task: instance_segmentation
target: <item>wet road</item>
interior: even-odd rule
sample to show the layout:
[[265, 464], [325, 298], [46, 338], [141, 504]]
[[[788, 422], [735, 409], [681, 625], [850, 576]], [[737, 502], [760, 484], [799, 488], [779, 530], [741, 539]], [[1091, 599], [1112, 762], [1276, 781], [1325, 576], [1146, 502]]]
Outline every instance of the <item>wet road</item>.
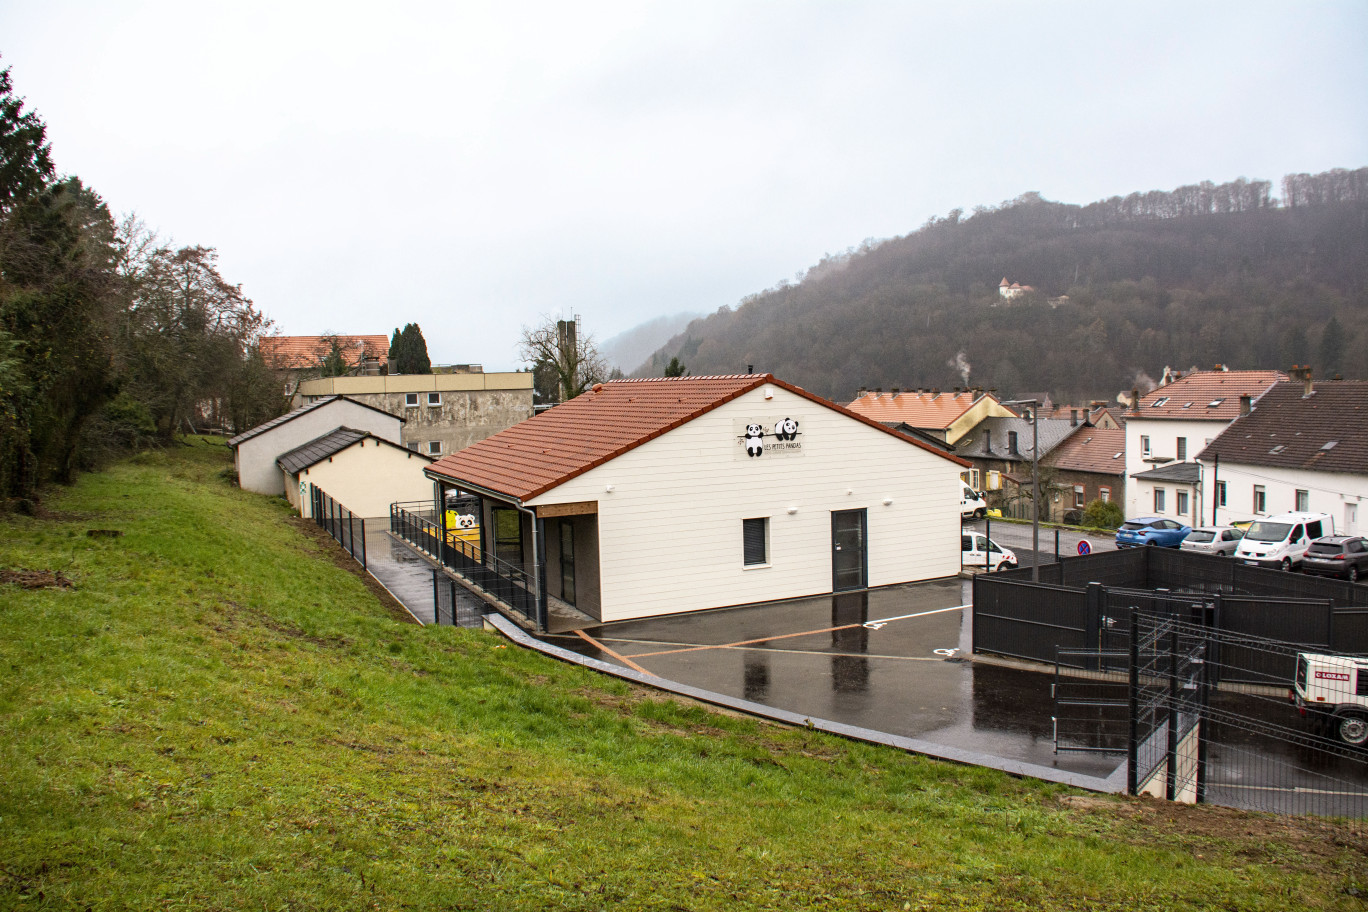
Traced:
[[[1055, 561], [1056, 531], [1059, 536], [1059, 556], [1076, 556], [1079, 542], [1086, 539], [1092, 552], [1115, 550], [1114, 534], [1083, 534], [1078, 532], [1041, 527], [1039, 535], [1041, 565]], [[991, 526], [989, 537], [1001, 546], [1008, 548], [1017, 555], [1020, 566], [1031, 567], [1032, 526], [1028, 523], [976, 520], [963, 522], [964, 528], [984, 532], [986, 524]]]

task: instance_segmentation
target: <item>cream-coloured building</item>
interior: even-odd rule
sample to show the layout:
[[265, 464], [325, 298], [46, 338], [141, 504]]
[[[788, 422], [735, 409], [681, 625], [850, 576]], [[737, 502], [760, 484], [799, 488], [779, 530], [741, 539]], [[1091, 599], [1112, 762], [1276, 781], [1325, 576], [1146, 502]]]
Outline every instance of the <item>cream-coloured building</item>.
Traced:
[[281, 455], [277, 460], [277, 467], [283, 473], [285, 492], [291, 504], [305, 517], [313, 516], [309, 485], [316, 486], [357, 515], [364, 518], [388, 516], [390, 503], [425, 500], [431, 496], [432, 485], [423, 472], [434, 460], [367, 432], [339, 426], [333, 431]]
[[284, 480], [276, 462], [282, 454], [343, 426], [365, 431], [395, 443], [400, 443], [404, 419], [370, 405], [340, 395], [320, 398], [236, 436], [227, 441], [234, 454], [239, 484], [243, 489], [267, 495], [285, 494]]
[[401, 442], [411, 450], [436, 457], [450, 454], [532, 416], [533, 376], [531, 372], [458, 373], [341, 377], [301, 381], [294, 401], [303, 405], [327, 396], [342, 395], [405, 419]]
[[545, 596], [563, 600], [603, 622], [875, 587], [950, 576], [959, 572], [960, 472], [968, 463], [765, 374], [612, 381], [440, 461], [426, 470], [442, 495], [454, 489], [481, 496], [482, 553], [529, 571], [545, 560]]

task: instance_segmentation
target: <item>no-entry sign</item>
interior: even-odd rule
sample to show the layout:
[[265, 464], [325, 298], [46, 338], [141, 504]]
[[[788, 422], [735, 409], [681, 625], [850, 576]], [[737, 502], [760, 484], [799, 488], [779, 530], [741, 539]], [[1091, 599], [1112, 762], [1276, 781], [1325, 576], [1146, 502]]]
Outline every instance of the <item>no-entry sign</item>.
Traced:
[[1085, 538], [1084, 540], [1080, 540], [1077, 546], [1077, 552], [1079, 556], [1090, 554], [1091, 550], [1091, 545]]

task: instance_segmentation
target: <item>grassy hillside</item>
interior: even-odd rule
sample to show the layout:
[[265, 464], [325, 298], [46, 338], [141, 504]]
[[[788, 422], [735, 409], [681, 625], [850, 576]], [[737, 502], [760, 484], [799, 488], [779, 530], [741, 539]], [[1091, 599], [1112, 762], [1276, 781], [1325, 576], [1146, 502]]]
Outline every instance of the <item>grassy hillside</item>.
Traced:
[[219, 478], [226, 450], [203, 442], [127, 462], [49, 497], [45, 516], [0, 518], [0, 614], [0, 909], [359, 909], [364, 908], [627, 909], [1338, 909], [1363, 907], [1368, 888], [1367, 840], [1360, 826], [1071, 795], [1067, 790], [713, 712], [519, 650], [486, 633], [404, 624], [313, 528], [291, 519], [280, 502], [233, 490]]

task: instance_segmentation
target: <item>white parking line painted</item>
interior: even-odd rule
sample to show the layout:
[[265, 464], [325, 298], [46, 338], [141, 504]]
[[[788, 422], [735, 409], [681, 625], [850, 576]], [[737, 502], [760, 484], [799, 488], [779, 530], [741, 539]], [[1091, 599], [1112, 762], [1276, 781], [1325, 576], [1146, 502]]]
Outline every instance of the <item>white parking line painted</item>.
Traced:
[[888, 623], [893, 621], [914, 618], [931, 615], [952, 611], [962, 610], [971, 606], [971, 604], [957, 606], [886, 618], [865, 622], [862, 626], [869, 629], [876, 630], [881, 628]]

